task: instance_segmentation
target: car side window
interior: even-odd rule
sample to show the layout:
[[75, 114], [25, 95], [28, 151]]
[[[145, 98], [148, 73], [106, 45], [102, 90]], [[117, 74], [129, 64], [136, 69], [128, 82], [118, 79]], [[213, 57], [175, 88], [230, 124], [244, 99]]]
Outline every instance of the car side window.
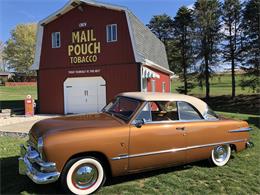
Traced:
[[154, 103], [160, 108], [156, 111], [152, 110], [152, 121], [174, 121], [178, 120], [178, 116], [177, 105], [175, 101], [159, 101]]
[[143, 108], [138, 115], [135, 120], [137, 121], [144, 120], [145, 122], [149, 122], [152, 121], [151, 112], [151, 106], [149, 102], [147, 102], [145, 106]]
[[177, 103], [173, 101], [161, 101], [155, 102], [147, 102], [146, 104], [136, 118], [137, 122], [139, 120], [143, 120], [146, 122], [166, 121], [174, 121], [178, 120], [178, 116]]
[[202, 118], [201, 116], [196, 109], [195, 109], [189, 104], [185, 102], [178, 102], [178, 107], [179, 119], [182, 120], [201, 120]]
[[154, 111], [159, 111], [160, 110], [156, 102], [150, 102], [151, 111], [153, 112]]

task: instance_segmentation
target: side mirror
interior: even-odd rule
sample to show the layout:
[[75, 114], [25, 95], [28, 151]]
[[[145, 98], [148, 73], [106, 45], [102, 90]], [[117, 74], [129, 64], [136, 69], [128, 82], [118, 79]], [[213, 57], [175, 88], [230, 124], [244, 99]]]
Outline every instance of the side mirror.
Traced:
[[134, 125], [138, 128], [141, 128], [144, 124], [145, 123], [144, 119], [140, 119], [142, 120], [135, 120], [135, 121]]

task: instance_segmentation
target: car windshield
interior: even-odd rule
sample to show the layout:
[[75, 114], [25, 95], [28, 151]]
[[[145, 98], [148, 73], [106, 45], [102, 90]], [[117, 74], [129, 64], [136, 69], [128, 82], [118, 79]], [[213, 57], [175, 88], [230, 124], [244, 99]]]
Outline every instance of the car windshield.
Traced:
[[125, 120], [123, 121], [128, 121], [132, 118], [131, 117], [135, 112], [139, 106], [140, 105], [140, 101], [132, 99], [125, 97], [117, 97], [114, 101], [110, 102], [102, 111], [106, 113], [108, 113], [119, 118]]

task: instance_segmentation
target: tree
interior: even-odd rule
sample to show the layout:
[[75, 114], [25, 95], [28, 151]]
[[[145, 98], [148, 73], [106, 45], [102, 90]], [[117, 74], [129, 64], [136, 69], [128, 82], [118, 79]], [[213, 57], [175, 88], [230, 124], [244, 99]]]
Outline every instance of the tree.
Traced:
[[223, 15], [222, 20], [223, 18], [224, 26], [225, 28], [223, 33], [224, 39], [224, 41], [223, 56], [226, 62], [228, 62], [227, 61], [231, 63], [232, 89], [232, 98], [236, 97], [235, 96], [236, 83], [235, 82], [235, 73], [236, 61], [239, 60], [240, 47], [239, 46], [240, 42], [241, 26], [241, 5], [239, 0], [225, 0], [222, 9], [223, 7]]
[[182, 73], [181, 60], [181, 55], [180, 51], [177, 47], [177, 40], [173, 38], [171, 38], [171, 39], [167, 41], [167, 50], [166, 48], [168, 63], [169, 61], [169, 66], [170, 70], [172, 70], [175, 74], [180, 75]]
[[172, 38], [173, 28], [173, 22], [170, 16], [163, 14], [164, 15], [159, 15], [153, 16], [148, 25], [147, 25], [152, 32], [166, 45], [167, 45], [167, 41]]
[[249, 77], [251, 78], [248, 79], [243, 79], [240, 85], [241, 85], [242, 88], [246, 86], [252, 87], [253, 91], [259, 91], [259, 81], [260, 51], [260, 1], [258, 0], [250, 0], [245, 3], [245, 7], [243, 11], [242, 27], [243, 29], [243, 46], [242, 44], [243, 50], [242, 54], [244, 57], [244, 61], [243, 65], [244, 69]]
[[152, 32], [164, 43], [166, 50], [168, 60], [170, 69], [175, 72], [179, 70], [179, 67], [175, 60], [176, 56], [178, 56], [178, 51], [175, 45], [176, 45], [176, 43], [173, 39], [173, 21], [170, 16], [166, 15], [167, 14], [163, 14], [161, 15], [157, 15], [152, 17], [148, 25], [147, 25]]
[[7, 41], [6, 46], [4, 49], [4, 53], [3, 58], [6, 62], [8, 64], [8, 68], [11, 69], [15, 70], [16, 72], [23, 73], [27, 75], [32, 74], [33, 72], [29, 70], [29, 69], [33, 62], [34, 56], [36, 37], [36, 24], [18, 24], [11, 32], [11, 38]]
[[178, 11], [174, 19], [174, 38], [176, 41], [176, 47], [180, 52], [179, 57], [180, 65], [182, 73], [182, 77], [184, 82], [184, 91], [183, 89], [184, 94], [187, 94], [188, 90], [188, 89], [187, 68], [191, 65], [192, 61], [193, 52], [192, 49], [192, 30], [193, 22], [192, 11], [186, 7], [182, 6]]
[[201, 73], [199, 78], [205, 78], [206, 96], [207, 100], [210, 96], [210, 83], [209, 81], [211, 69], [216, 64], [218, 57], [219, 47], [218, 43], [221, 37], [220, 34], [221, 22], [220, 24], [221, 8], [221, 3], [217, 0], [198, 0], [195, 2], [194, 9], [195, 32], [197, 59], [200, 64], [199, 70], [203, 71], [205, 77], [201, 77]]

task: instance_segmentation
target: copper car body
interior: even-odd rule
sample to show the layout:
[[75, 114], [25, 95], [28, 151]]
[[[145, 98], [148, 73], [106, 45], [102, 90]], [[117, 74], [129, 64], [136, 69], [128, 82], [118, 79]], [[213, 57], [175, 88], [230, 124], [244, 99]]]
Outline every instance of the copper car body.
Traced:
[[[210, 158], [211, 154], [213, 148], [220, 145], [229, 144], [232, 148], [238, 152], [246, 148], [247, 143], [249, 143], [249, 132], [251, 129], [245, 121], [226, 119], [220, 119], [213, 117], [208, 113], [209, 109], [206, 103], [196, 98], [189, 96], [177, 94], [133, 92], [119, 94], [118, 97], [128, 98], [132, 100], [138, 101], [138, 107], [131, 116], [129, 120], [124, 120], [112, 114], [104, 112], [97, 114], [75, 115], [44, 120], [35, 124], [30, 131], [27, 149], [21, 145], [20, 170], [20, 174], [26, 174], [36, 183], [42, 184], [53, 182], [57, 180], [64, 167], [69, 160], [79, 156], [100, 156], [106, 164], [112, 176], [118, 176], [142, 171], [152, 169], [187, 163], [200, 160]], [[148, 102], [172, 102], [176, 102], [178, 107], [178, 102], [185, 102], [193, 107], [201, 117], [201, 119], [191, 120], [181, 120], [137, 121], [136, 118], [144, 108]], [[166, 113], [157, 111], [162, 115]]]

